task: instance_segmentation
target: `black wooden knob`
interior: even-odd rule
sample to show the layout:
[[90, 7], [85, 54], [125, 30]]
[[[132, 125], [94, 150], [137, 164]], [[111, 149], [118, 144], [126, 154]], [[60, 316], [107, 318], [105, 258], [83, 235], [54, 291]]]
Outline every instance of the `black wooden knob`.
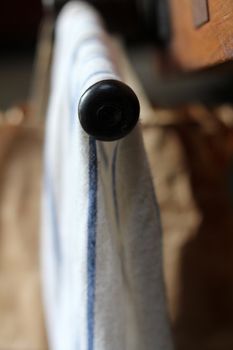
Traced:
[[97, 140], [106, 141], [112, 141], [120, 139], [124, 137], [129, 133], [130, 133], [135, 126], [137, 124], [140, 112], [140, 105], [137, 97], [131, 88], [125, 84], [116, 80], [103, 80], [91, 86], [81, 97], [78, 108], [78, 113], [80, 122], [83, 128], [89, 135], [94, 136]]

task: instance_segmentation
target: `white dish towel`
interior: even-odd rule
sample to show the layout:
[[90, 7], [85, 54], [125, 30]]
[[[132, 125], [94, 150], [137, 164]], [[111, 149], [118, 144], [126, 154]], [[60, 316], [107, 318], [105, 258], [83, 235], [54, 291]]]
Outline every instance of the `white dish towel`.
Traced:
[[107, 143], [96, 141], [82, 130], [77, 115], [77, 109], [79, 98], [87, 87], [102, 79], [120, 79], [110, 56], [109, 38], [104, 31], [97, 13], [89, 5], [79, 2], [70, 2], [62, 11], [57, 22], [55, 34], [55, 48], [53, 65], [51, 91], [46, 130], [44, 189], [43, 193], [42, 248], [42, 259], [44, 300], [50, 349], [55, 350], [168, 350], [172, 349], [165, 297], [162, 266], [161, 232], [159, 214], [139, 126], [127, 137], [117, 142]]

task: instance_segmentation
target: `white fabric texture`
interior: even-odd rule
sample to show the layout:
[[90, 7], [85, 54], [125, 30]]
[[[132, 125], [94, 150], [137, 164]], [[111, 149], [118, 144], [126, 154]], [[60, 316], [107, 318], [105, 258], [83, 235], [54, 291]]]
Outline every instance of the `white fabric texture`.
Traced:
[[119, 141], [108, 143], [97, 141], [87, 135], [81, 128], [77, 114], [77, 109], [79, 98], [88, 86], [102, 79], [120, 79], [111, 57], [110, 40], [104, 31], [98, 15], [89, 5], [79, 2], [71, 2], [65, 6], [58, 19], [55, 34], [55, 46], [50, 97], [46, 131], [43, 203], [42, 240], [42, 262], [44, 301], [50, 350], [172, 350], [163, 279], [161, 234], [159, 213], [139, 126], [127, 137]]

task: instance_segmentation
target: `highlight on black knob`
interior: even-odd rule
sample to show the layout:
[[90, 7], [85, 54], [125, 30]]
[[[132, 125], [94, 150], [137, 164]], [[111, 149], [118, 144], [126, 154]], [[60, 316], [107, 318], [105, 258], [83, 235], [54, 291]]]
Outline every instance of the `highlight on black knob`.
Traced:
[[131, 132], [138, 122], [140, 111], [140, 105], [137, 97], [131, 88], [125, 84], [117, 80], [103, 80], [91, 86], [81, 97], [78, 108], [78, 113], [80, 122], [84, 130], [90, 135], [101, 141], [112, 141], [120, 139], [124, 137]]

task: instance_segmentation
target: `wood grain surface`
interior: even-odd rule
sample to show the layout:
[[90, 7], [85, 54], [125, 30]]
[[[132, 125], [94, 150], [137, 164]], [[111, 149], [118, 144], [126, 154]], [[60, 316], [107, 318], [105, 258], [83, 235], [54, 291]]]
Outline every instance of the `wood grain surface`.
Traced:
[[[214, 65], [228, 61], [233, 59], [233, 0], [208, 0], [209, 21], [200, 21], [200, 26], [196, 26], [195, 18], [197, 15], [196, 0], [170, 0], [170, 4], [172, 25], [172, 31], [171, 50], [172, 56], [176, 63], [184, 70], [197, 69]], [[202, 16], [200, 13], [200, 20], [203, 15], [207, 15], [202, 13]]]
[[47, 350], [47, 345], [43, 319], [39, 265], [39, 239], [40, 217], [41, 177], [42, 167], [42, 152], [43, 138], [42, 131], [27, 127], [10, 125], [0, 121], [0, 326], [0, 350]]
[[[233, 111], [223, 111], [224, 121], [231, 120], [231, 127], [220, 121], [217, 111], [208, 111], [201, 107], [192, 107], [192, 110], [158, 111], [150, 121], [143, 122], [143, 135], [160, 206], [163, 230], [164, 267], [169, 307], [176, 350], [233, 350], [233, 344], [233, 234], [233, 214], [232, 197], [230, 202], [230, 187], [227, 180], [233, 173]], [[186, 123], [181, 117], [186, 118]]]

